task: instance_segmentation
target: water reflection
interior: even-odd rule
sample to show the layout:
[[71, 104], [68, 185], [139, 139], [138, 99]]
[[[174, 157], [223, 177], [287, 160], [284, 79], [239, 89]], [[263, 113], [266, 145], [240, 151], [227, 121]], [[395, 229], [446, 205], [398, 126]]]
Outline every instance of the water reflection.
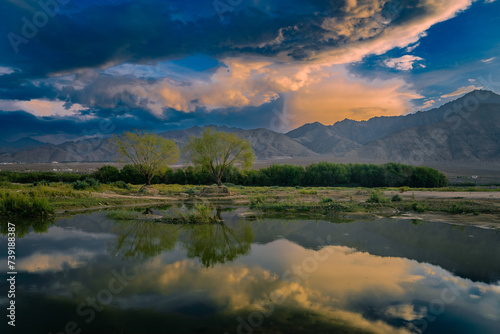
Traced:
[[187, 251], [188, 258], [198, 258], [205, 267], [212, 267], [216, 264], [221, 264], [235, 260], [239, 256], [247, 254], [251, 248], [251, 244], [254, 238], [254, 234], [252, 228], [248, 224], [242, 223], [236, 228], [231, 228], [223, 223], [206, 225], [185, 227], [189, 232], [189, 239], [183, 244]]
[[111, 250], [113, 255], [122, 257], [124, 259], [131, 259], [140, 261], [144, 261], [161, 253], [170, 250], [174, 248], [178, 240], [179, 230], [177, 226], [141, 220], [134, 220], [121, 222], [115, 225], [113, 232], [117, 234], [117, 238]]
[[113, 230], [117, 235], [116, 241], [112, 243], [110, 251], [113, 255], [118, 256], [126, 260], [135, 260], [143, 262], [163, 252], [172, 250], [179, 241], [186, 250], [188, 258], [197, 258], [204, 267], [214, 267], [215, 265], [233, 261], [238, 257], [247, 254], [250, 250], [254, 235], [252, 228], [249, 224], [243, 222], [233, 227], [227, 226], [220, 217], [221, 211], [217, 209], [217, 215], [220, 219], [218, 224], [182, 225], [177, 225], [141, 220], [126, 221], [117, 223]]
[[0, 233], [5, 237], [8, 233], [8, 222], [15, 224], [16, 228], [16, 237], [21, 238], [25, 236], [32, 231], [35, 233], [46, 233], [49, 227], [54, 224], [54, 218], [46, 218], [35, 217], [27, 219], [12, 219], [0, 218]]
[[[416, 226], [410, 221], [383, 220], [339, 225], [322, 222], [295, 222], [267, 221], [250, 223], [238, 220], [236, 214], [221, 214], [225, 224], [198, 226], [176, 226], [143, 221], [127, 222], [112, 222], [101, 213], [59, 221], [44, 234], [29, 234], [19, 240], [20, 257], [18, 295], [19, 332], [62, 332], [67, 321], [74, 320], [83, 333], [142, 333], [175, 332], [255, 333], [259, 332], [290, 333], [330, 332], [351, 333], [497, 333], [500, 323], [500, 285], [498, 281], [498, 256], [500, 249], [500, 236], [493, 231], [466, 228], [462, 231], [443, 224], [422, 223]], [[107, 304], [100, 303], [95, 319], [87, 324], [88, 316], [80, 316], [76, 311], [79, 305], [108, 287], [114, 271], [120, 271], [124, 266], [134, 279]], [[62, 262], [49, 268], [34, 266], [34, 259], [40, 256], [40, 245], [51, 245], [43, 250], [49, 258]], [[5, 301], [0, 298], [0, 307], [5, 307]], [[458, 273], [445, 268], [459, 268]]]

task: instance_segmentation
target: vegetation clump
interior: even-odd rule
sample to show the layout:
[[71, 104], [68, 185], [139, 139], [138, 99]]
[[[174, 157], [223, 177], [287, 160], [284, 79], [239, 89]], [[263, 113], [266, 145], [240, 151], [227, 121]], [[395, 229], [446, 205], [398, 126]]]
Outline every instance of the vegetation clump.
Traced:
[[392, 202], [401, 202], [403, 200], [401, 196], [396, 194], [397, 195], [392, 196], [391, 201]]
[[119, 180], [112, 183], [110, 184], [113, 186], [117, 188], [128, 190], [130, 190], [133, 188], [130, 185], [121, 180]]
[[77, 180], [77, 181], [73, 183], [73, 188], [76, 190], [82, 190], [95, 189], [100, 186], [100, 182], [93, 178], [86, 178], [83, 180]]
[[372, 190], [367, 201], [369, 203], [380, 203], [378, 204], [388, 203], [389, 201], [389, 199], [382, 194], [381, 190], [377, 189], [376, 190]]
[[50, 205], [47, 199], [34, 197], [20, 193], [13, 193], [7, 192], [5, 193], [0, 193], [0, 215], [5, 216], [32, 217], [42, 217], [54, 214], [54, 209]]
[[185, 212], [180, 211], [176, 212], [176, 217], [167, 218], [166, 221], [170, 223], [181, 224], [208, 224], [219, 223], [221, 220], [219, 210], [214, 215], [214, 210], [216, 210], [212, 205], [203, 203], [204, 204], [197, 204], [194, 206], [194, 210]]

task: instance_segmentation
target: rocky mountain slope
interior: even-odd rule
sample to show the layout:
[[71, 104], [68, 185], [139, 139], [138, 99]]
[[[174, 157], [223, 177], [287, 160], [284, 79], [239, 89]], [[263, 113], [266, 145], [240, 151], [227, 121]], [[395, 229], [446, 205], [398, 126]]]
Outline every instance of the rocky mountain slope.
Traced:
[[[394, 161], [415, 164], [430, 162], [451, 162], [484, 163], [493, 164], [500, 163], [500, 96], [492, 92], [484, 91], [474, 91], [454, 101], [432, 110], [401, 116], [373, 118], [367, 121], [344, 120], [328, 127], [319, 123], [306, 124], [286, 134], [281, 134], [265, 129], [241, 130], [243, 129], [215, 126], [217, 131], [233, 132], [250, 142], [258, 160], [269, 161], [299, 158], [303, 161], [317, 161], [334, 157], [343, 158], [348, 161], [356, 161], [360, 160], [378, 162]], [[75, 142], [69, 142], [58, 145], [41, 145], [25, 139], [25, 143], [37, 145], [28, 149], [8, 149], [4, 143], [0, 143], [0, 162], [40, 163], [61, 162], [109, 162], [118, 160], [109, 138], [94, 138]], [[172, 139], [181, 147], [185, 144], [190, 136], [199, 136], [203, 130], [201, 126], [182, 130], [176, 130], [160, 133], [163, 137]]]

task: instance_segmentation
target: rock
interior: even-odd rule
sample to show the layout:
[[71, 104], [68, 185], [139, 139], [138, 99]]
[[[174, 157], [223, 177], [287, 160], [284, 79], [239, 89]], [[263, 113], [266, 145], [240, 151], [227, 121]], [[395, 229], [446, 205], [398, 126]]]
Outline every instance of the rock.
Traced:
[[159, 194], [159, 191], [152, 186], [150, 185], [145, 185], [140, 188], [139, 193], [147, 195], [151, 195], [155, 196]]
[[228, 188], [224, 186], [212, 186], [204, 188], [201, 190], [195, 194], [201, 197], [213, 197], [230, 196], [231, 194]]

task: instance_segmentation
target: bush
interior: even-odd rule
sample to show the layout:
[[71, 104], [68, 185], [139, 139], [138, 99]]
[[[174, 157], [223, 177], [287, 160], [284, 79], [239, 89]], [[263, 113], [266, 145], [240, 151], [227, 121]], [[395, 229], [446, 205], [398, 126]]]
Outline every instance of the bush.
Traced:
[[370, 194], [368, 199], [367, 202], [372, 203], [386, 203], [389, 201], [388, 198], [385, 197], [380, 190], [373, 190]]
[[398, 195], [394, 195], [391, 199], [392, 202], [400, 202], [402, 201], [402, 197]]
[[108, 165], [105, 165], [101, 167], [94, 173], [93, 172], [93, 177], [95, 178], [102, 183], [111, 183], [120, 180], [120, 172], [117, 167], [112, 166]]
[[417, 212], [421, 213], [425, 212], [425, 208], [423, 206], [416, 202], [415, 202], [413, 203], [412, 204], [412, 209]]
[[132, 188], [131, 186], [123, 181], [119, 180], [120, 181], [113, 182], [111, 185], [118, 188], [122, 189], [131, 190]]
[[43, 180], [39, 181], [37, 181], [33, 182], [33, 186], [48, 186], [51, 184], [47, 181]]
[[46, 216], [50, 215], [54, 213], [54, 209], [50, 205], [46, 199], [42, 198], [32, 197], [24, 194], [20, 194], [2, 193], [0, 196], [0, 213], [5, 216], [34, 217]]
[[99, 181], [98, 181], [93, 178], [85, 178], [83, 181], [79, 180], [73, 183], [73, 188], [76, 190], [83, 190], [94, 189], [101, 185], [100, 184]]
[[86, 181], [82, 181], [78, 180], [77, 181], [73, 183], [73, 188], [76, 190], [85, 190], [91, 187], [90, 186]]
[[183, 212], [178, 212], [177, 215], [179, 217], [172, 218], [171, 220], [176, 223], [187, 224], [208, 224], [217, 222], [217, 216], [211, 215], [215, 209], [212, 205], [208, 204], [196, 204], [193, 211]]
[[264, 195], [259, 194], [259, 195], [250, 198], [250, 202], [251, 206], [254, 206], [260, 204], [265, 204], [267, 201], [267, 197]]
[[333, 201], [333, 199], [324, 197], [324, 198], [321, 199], [321, 203], [323, 204], [332, 203]]
[[100, 182], [97, 180], [93, 178], [85, 178], [84, 181], [88, 183], [90, 187], [97, 188], [99, 185], [100, 187]]
[[299, 190], [299, 194], [312, 195], [316, 195], [317, 193], [317, 191], [313, 190]]

